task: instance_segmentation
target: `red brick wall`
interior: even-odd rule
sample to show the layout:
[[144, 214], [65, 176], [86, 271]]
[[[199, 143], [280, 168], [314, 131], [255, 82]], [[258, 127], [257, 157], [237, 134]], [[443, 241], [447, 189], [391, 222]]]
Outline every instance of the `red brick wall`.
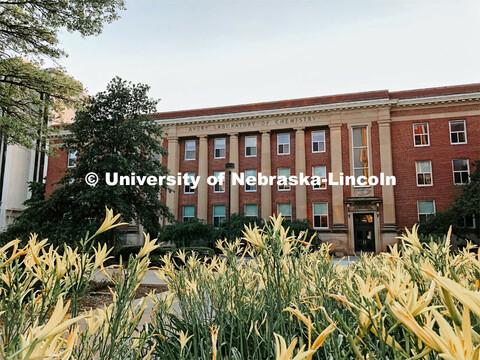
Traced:
[[[397, 111], [392, 113], [393, 122], [391, 127], [392, 135], [393, 167], [397, 182], [395, 189], [395, 197], [397, 226], [401, 229], [411, 226], [418, 221], [417, 200], [435, 200], [435, 211], [441, 211], [446, 209], [447, 205], [453, 201], [455, 193], [453, 181], [452, 159], [469, 158], [471, 171], [473, 170], [471, 164], [476, 160], [480, 159], [480, 116], [454, 117], [447, 116], [449, 111], [458, 111], [464, 109], [473, 110], [472, 106], [461, 107], [457, 106], [446, 108], [440, 108], [407, 110]], [[416, 173], [415, 164], [416, 160], [431, 160], [432, 166], [433, 186], [418, 187], [416, 183]], [[456, 145], [450, 145], [449, 120], [455, 120], [465, 118], [468, 144]], [[425, 122], [429, 123], [430, 146], [422, 147], [415, 147], [413, 137], [413, 123], [420, 123]], [[395, 117], [399, 115], [426, 115], [423, 119], [412, 121], [395, 121]], [[441, 119], [429, 119], [429, 114], [440, 113], [445, 113], [445, 117]], [[480, 106], [473, 107], [478, 110]]]
[[[53, 185], [56, 183], [64, 176], [65, 171], [67, 168], [67, 153], [57, 148], [54, 151], [57, 156], [52, 156], [48, 158], [48, 167], [47, 172], [45, 194], [45, 198], [49, 197], [53, 191], [59, 185]], [[62, 144], [60, 140], [53, 142], [57, 145]]]
[[[230, 144], [228, 135], [217, 136], [208, 138], [208, 176], [213, 176], [215, 171], [225, 171], [225, 166], [229, 161], [229, 150]], [[207, 222], [212, 224], [213, 218], [213, 205], [225, 205], [226, 213], [228, 210], [228, 175], [226, 172], [225, 181], [225, 193], [214, 193], [214, 186], [208, 186], [208, 209]], [[226, 157], [223, 159], [214, 159], [214, 138], [226, 138]], [[201, 181], [206, 181], [206, 179], [201, 179]]]
[[[290, 176], [295, 175], [295, 132], [286, 130], [284, 131], [271, 131], [271, 174], [277, 176], [277, 172], [278, 168], [290, 168]], [[272, 186], [272, 214], [277, 214], [277, 205], [281, 203], [292, 203], [292, 219], [296, 219], [295, 200], [295, 187], [292, 185], [290, 191], [278, 191], [278, 186]], [[290, 135], [290, 154], [286, 155], [277, 155], [277, 135], [287, 133]]]
[[[198, 176], [198, 166], [199, 144], [199, 140], [196, 138], [180, 138], [179, 141], [179, 172], [183, 175], [185, 173], [191, 172], [195, 173], [195, 176]], [[195, 216], [197, 216], [197, 208], [198, 188], [196, 189], [194, 194], [184, 194], [184, 185], [178, 187], [178, 203], [179, 203], [177, 216], [180, 221], [183, 215], [183, 205], [191, 205], [195, 206]], [[195, 156], [195, 160], [185, 160], [185, 140], [195, 140], [196, 142], [195, 150], [196, 150]]]
[[[240, 133], [239, 136], [239, 168], [238, 173], [244, 172], [246, 170], [250, 170], [257, 169], [257, 176], [261, 171], [261, 134], [257, 133]], [[258, 204], [258, 216], [261, 216], [261, 188], [263, 187], [257, 185], [257, 192], [245, 192], [245, 186], [239, 186], [239, 211], [244, 213], [244, 204]], [[257, 157], [245, 157], [245, 138], [248, 136], [256, 136], [257, 140]]]
[[[330, 132], [328, 127], [321, 127], [317, 128], [307, 128], [305, 132], [306, 173], [307, 176], [312, 176], [312, 166], [326, 166], [326, 173], [331, 172]], [[313, 225], [313, 203], [318, 202], [328, 202], [328, 225], [330, 229], [333, 224], [333, 216], [331, 199], [332, 195], [331, 187], [329, 186], [325, 189], [316, 190], [315, 191], [311, 185], [307, 187], [307, 217], [312, 227]], [[312, 153], [312, 144], [311, 140], [312, 136], [312, 131], [322, 130], [325, 131], [325, 152], [321, 153]]]

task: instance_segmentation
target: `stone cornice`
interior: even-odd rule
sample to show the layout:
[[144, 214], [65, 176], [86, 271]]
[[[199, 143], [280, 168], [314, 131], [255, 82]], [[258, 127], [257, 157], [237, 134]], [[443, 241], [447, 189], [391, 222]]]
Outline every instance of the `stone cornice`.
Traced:
[[480, 101], [480, 92], [475, 92], [473, 93], [460, 94], [446, 95], [414, 98], [398, 99], [397, 102], [396, 107], [403, 107], [416, 106], [437, 104], [456, 103], [463, 102], [476, 101]]
[[181, 125], [195, 123], [202, 123], [249, 119], [274, 117], [324, 112], [368, 108], [382, 107], [395, 105], [398, 100], [382, 99], [375, 99], [377, 100], [359, 101], [355, 101], [340, 103], [325, 104], [308, 106], [304, 106], [289, 108], [276, 109], [223, 114], [198, 116], [167, 119], [158, 119], [157, 122], [167, 125]]
[[167, 119], [158, 119], [155, 121], [165, 125], [186, 125], [196, 123], [202, 123], [219, 122], [237, 120], [256, 119], [317, 113], [328, 112], [335, 112], [339, 113], [350, 110], [359, 109], [377, 108], [389, 111], [390, 109], [430, 105], [439, 105], [453, 103], [462, 103], [474, 101], [480, 101], [480, 92], [470, 93], [413, 98], [397, 99], [380, 99], [324, 104], [286, 108], [251, 111], [210, 115], [191, 116]]

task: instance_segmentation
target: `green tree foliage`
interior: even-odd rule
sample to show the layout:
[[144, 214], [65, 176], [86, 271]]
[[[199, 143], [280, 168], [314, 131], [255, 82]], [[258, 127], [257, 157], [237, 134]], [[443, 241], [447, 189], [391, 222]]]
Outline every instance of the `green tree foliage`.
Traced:
[[[83, 110], [77, 112], [69, 134], [64, 139], [62, 147], [64, 151], [77, 153], [77, 166], [67, 170], [59, 185], [46, 200], [41, 200], [41, 194], [27, 201], [27, 208], [24, 214], [13, 223], [12, 229], [21, 229], [25, 234], [42, 229], [42, 236], [52, 237], [55, 233], [55, 239], [70, 239], [73, 233], [82, 236], [86, 228], [98, 226], [105, 214], [105, 206], [114, 209], [114, 213], [121, 213], [123, 221], [130, 222], [134, 220], [142, 224], [147, 232], [156, 233], [159, 229], [159, 217], [163, 216], [171, 219], [171, 215], [166, 205], [159, 200], [159, 192], [167, 186], [137, 186], [106, 186], [105, 174], [116, 172], [120, 175], [129, 175], [133, 173], [140, 175], [167, 176], [168, 170], [160, 161], [160, 156], [166, 156], [167, 152], [161, 144], [162, 130], [161, 126], [147, 114], [155, 112], [157, 101], [148, 97], [149, 86], [142, 84], [133, 84], [116, 77], [108, 85], [106, 90], [84, 101]], [[89, 172], [96, 172], [100, 178], [98, 184], [92, 188], [83, 180]], [[70, 232], [66, 238], [58, 231]]]
[[[124, 0], [0, 0], [0, 132], [5, 141], [29, 147], [37, 147], [44, 149], [45, 140], [53, 130], [47, 127], [48, 116], [59, 114], [65, 107], [75, 107], [82, 92], [82, 85], [70, 77], [57, 65], [53, 68], [41, 69], [46, 60], [53, 62], [66, 55], [59, 45], [58, 33], [60, 29], [79, 32], [83, 36], [96, 35], [101, 32], [104, 23], [109, 23], [118, 18], [118, 11], [124, 9]], [[40, 143], [35, 142], [40, 139]]]
[[196, 243], [202, 242], [211, 247], [212, 247], [218, 235], [216, 228], [210, 224], [206, 224], [204, 220], [192, 218], [185, 222], [177, 222], [163, 227], [159, 235], [158, 240], [164, 243], [172, 243], [179, 247], [190, 247], [193, 243], [198, 242]]
[[[438, 212], [427, 220], [421, 223], [419, 229], [422, 235], [427, 236], [433, 235], [442, 236], [447, 232], [450, 226], [452, 226], [453, 233], [458, 236], [465, 238], [473, 238], [469, 235], [475, 234], [477, 238], [480, 238], [480, 160], [474, 163], [475, 170], [471, 175], [469, 184], [458, 186], [458, 194], [452, 204], [443, 212]], [[476, 228], [472, 229], [465, 227], [465, 218], [474, 216]]]
[[231, 215], [229, 219], [222, 220], [220, 227], [218, 229], [218, 239], [223, 239], [228, 237], [228, 231], [230, 226], [230, 239], [234, 240], [237, 238], [242, 238], [245, 227], [251, 225], [253, 228], [256, 224], [259, 228], [264, 226], [264, 221], [262, 218], [258, 217], [245, 216], [245, 213], [237, 213]]

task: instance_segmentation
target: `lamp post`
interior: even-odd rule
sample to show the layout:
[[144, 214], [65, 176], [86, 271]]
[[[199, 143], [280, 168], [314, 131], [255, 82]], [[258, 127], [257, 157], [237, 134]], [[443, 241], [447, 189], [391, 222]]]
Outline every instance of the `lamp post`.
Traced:
[[225, 168], [228, 172], [228, 208], [227, 213], [228, 227], [227, 238], [229, 242], [230, 240], [230, 230], [231, 226], [230, 222], [231, 196], [231, 173], [234, 168], [235, 170], [235, 163], [226, 163]]

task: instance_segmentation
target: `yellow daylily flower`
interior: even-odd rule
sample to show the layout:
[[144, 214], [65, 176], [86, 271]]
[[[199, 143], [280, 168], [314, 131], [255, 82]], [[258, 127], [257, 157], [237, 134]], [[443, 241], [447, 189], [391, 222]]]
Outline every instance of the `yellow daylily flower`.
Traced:
[[305, 347], [306, 346], [302, 346], [298, 351], [296, 356], [292, 358], [298, 339], [296, 337], [287, 348], [286, 342], [284, 338], [278, 334], [274, 333], [276, 345], [276, 360], [301, 360], [305, 359], [316, 351], [312, 350], [304, 351]]
[[141, 258], [146, 256], [161, 245], [157, 244], [156, 243], [157, 239], [150, 240], [150, 235], [144, 233], [145, 242], [137, 256], [137, 258]]
[[181, 347], [182, 351], [183, 349], [191, 338], [193, 337], [193, 334], [189, 336], [188, 335], [188, 329], [186, 333], [185, 333], [182, 331], [179, 332], [179, 340]]
[[124, 225], [128, 225], [128, 223], [119, 223], [115, 224], [115, 222], [119, 219], [121, 215], [119, 214], [118, 214], [114, 216], [113, 213], [113, 209], [109, 209], [105, 207], [106, 211], [106, 215], [104, 220], [102, 224], [93, 236], [94, 237], [104, 232], [112, 229], [116, 227]]

